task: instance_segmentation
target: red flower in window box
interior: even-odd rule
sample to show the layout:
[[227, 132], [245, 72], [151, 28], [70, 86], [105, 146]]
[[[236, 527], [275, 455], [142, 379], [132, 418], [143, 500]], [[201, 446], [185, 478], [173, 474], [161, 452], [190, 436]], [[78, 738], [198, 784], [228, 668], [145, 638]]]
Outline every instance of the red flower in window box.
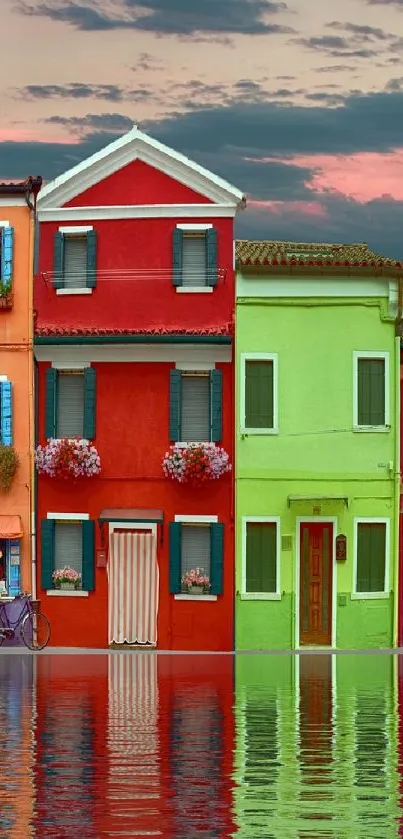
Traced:
[[224, 474], [232, 470], [229, 460], [229, 456], [225, 450], [214, 443], [189, 443], [185, 445], [175, 444], [165, 454], [162, 465], [164, 473], [167, 477], [180, 483], [192, 483], [197, 485], [220, 478]]
[[90, 441], [80, 438], [71, 439], [67, 438], [50, 439], [46, 446], [38, 446], [35, 453], [35, 460], [38, 473], [52, 477], [68, 478], [91, 477], [99, 474], [101, 467], [99, 455], [96, 448]]

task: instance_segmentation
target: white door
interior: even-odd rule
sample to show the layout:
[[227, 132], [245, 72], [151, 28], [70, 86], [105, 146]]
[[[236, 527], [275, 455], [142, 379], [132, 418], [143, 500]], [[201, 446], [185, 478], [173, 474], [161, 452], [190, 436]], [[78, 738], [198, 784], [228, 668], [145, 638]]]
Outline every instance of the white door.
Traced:
[[157, 641], [157, 625], [159, 582], [159, 573], [156, 546], [156, 533], [150, 530], [113, 530], [110, 535], [108, 567], [108, 588], [109, 606], [108, 611], [109, 643], [147, 644], [155, 645]]

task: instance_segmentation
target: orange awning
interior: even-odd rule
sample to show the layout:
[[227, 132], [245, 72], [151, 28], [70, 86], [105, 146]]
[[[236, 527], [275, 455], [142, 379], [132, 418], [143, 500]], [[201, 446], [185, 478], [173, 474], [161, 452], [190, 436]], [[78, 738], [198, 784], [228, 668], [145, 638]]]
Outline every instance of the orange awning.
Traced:
[[22, 526], [21, 519], [19, 515], [0, 515], [0, 539], [20, 539], [23, 535], [23, 531]]

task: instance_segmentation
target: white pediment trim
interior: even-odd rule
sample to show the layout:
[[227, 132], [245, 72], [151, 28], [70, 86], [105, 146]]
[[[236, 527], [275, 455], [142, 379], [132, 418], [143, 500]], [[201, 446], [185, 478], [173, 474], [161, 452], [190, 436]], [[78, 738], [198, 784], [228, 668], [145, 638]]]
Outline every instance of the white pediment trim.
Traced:
[[177, 219], [190, 218], [199, 218], [214, 219], [223, 217], [232, 218], [236, 215], [236, 206], [232, 204], [187, 204], [183, 205], [177, 204], [156, 204], [154, 205], [126, 205], [71, 207], [47, 207], [38, 209], [38, 218], [40, 222], [58, 222], [62, 224], [68, 222], [94, 222], [102, 220], [113, 220], [155, 218], [173, 218]]

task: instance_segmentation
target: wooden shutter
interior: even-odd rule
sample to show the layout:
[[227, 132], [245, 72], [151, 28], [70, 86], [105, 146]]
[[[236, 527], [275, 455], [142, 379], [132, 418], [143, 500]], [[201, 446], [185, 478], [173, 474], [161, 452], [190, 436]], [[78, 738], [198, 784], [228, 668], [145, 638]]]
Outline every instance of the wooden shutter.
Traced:
[[54, 238], [54, 251], [53, 274], [53, 284], [55, 289], [63, 288], [64, 283], [63, 259], [64, 247], [64, 237], [62, 233], [56, 231]]
[[357, 530], [357, 575], [356, 588], [357, 592], [383, 592], [385, 588], [386, 539], [386, 523], [358, 523]]
[[95, 588], [95, 522], [91, 520], [84, 520], [82, 524], [82, 588], [86, 591], [93, 591]]
[[186, 234], [183, 236], [182, 259], [182, 285], [186, 287], [200, 287], [206, 285], [207, 275], [207, 267], [206, 238], [205, 234], [201, 235]]
[[86, 237], [87, 243], [87, 251], [86, 255], [87, 259], [86, 285], [90, 288], [96, 288], [96, 273], [97, 251], [97, 234], [95, 230], [87, 231]]
[[86, 439], [93, 440], [96, 434], [96, 370], [93, 366], [85, 369], [84, 374], [84, 415], [83, 434]]
[[215, 523], [210, 526], [211, 534], [211, 594], [219, 595], [223, 593], [223, 572], [224, 550], [224, 527], [223, 523]]
[[63, 256], [64, 282], [63, 284], [65, 288], [85, 288], [87, 285], [87, 234], [83, 235], [65, 235], [64, 238]]
[[173, 232], [173, 253], [172, 257], [173, 273], [173, 285], [178, 287], [182, 285], [182, 249], [183, 233], [181, 229], [175, 228]]
[[68, 566], [72, 568], [82, 575], [82, 522], [75, 522], [55, 521], [54, 546], [54, 566], [55, 570]]
[[14, 234], [14, 229], [11, 227], [1, 227], [1, 277], [2, 293], [6, 292], [10, 290], [12, 285], [13, 267]]
[[210, 375], [194, 375], [182, 374], [181, 423], [181, 442], [201, 442], [210, 440]]
[[57, 370], [54, 368], [48, 368], [46, 371], [46, 395], [45, 418], [45, 434], [48, 439], [56, 437], [56, 424], [57, 402]]
[[176, 442], [181, 441], [181, 371], [174, 369], [170, 370], [170, 428], [169, 435], [171, 441]]
[[11, 446], [13, 442], [13, 432], [12, 409], [12, 383], [7, 381], [1, 383], [1, 438], [4, 446]]
[[217, 232], [216, 228], [211, 228], [206, 231], [206, 250], [207, 272], [207, 284], [210, 286], [216, 286], [218, 279], [218, 259], [217, 236]]
[[277, 552], [277, 528], [275, 523], [263, 522], [248, 522], [246, 533], [246, 593], [275, 593], [277, 589], [277, 564], [276, 560]]
[[274, 425], [274, 396], [273, 387], [274, 383], [273, 374], [273, 361], [269, 360], [246, 360], [245, 365], [245, 428], [254, 429], [264, 428], [271, 429]]
[[171, 594], [175, 594], [180, 593], [181, 587], [181, 523], [171, 522], [169, 525], [169, 590]]
[[52, 574], [54, 570], [54, 550], [55, 522], [52, 520], [44, 519], [41, 523], [41, 585], [43, 589], [47, 590], [52, 588], [53, 584]]
[[358, 361], [358, 426], [383, 426], [385, 423], [385, 363], [384, 359], [376, 359], [360, 358]]
[[84, 376], [82, 373], [74, 374], [63, 372], [59, 372], [58, 376], [57, 395], [57, 434], [58, 438], [65, 438], [84, 437]]
[[210, 374], [210, 391], [211, 413], [211, 441], [218, 442], [222, 440], [222, 371], [218, 369], [213, 369]]

